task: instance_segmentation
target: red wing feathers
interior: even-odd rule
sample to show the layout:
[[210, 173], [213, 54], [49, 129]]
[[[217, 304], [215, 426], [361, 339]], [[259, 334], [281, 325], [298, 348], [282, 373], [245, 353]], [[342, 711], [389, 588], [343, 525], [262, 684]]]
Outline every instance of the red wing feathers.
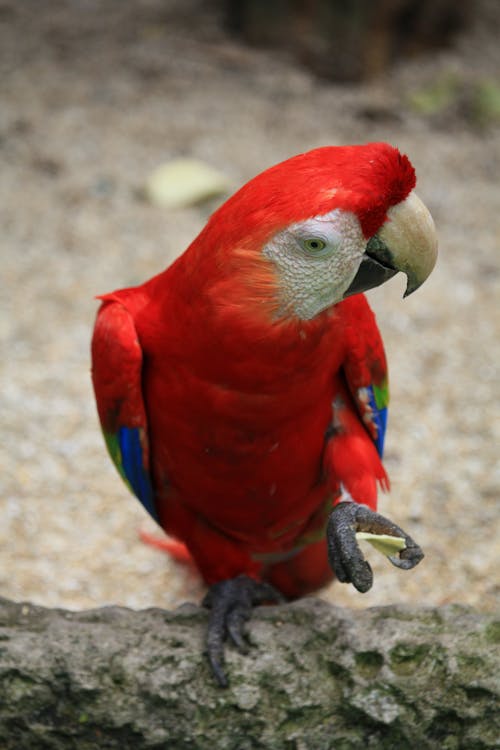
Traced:
[[114, 301], [106, 297], [98, 313], [92, 343], [92, 376], [99, 416], [105, 440], [113, 462], [127, 484], [154, 519], [158, 520], [150, 474], [150, 461], [147, 418], [142, 393], [142, 374], [143, 354], [137, 335], [132, 315], [120, 302]]

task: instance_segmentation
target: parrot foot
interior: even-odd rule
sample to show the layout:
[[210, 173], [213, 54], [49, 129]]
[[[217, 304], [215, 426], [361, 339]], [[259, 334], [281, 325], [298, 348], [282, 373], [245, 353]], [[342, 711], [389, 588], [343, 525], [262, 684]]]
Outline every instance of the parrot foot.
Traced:
[[248, 652], [248, 644], [245, 639], [244, 632], [244, 625], [251, 615], [252, 606], [266, 602], [279, 603], [285, 601], [283, 595], [270, 584], [252, 579], [245, 575], [240, 575], [234, 578], [222, 581], [212, 585], [202, 602], [203, 606], [211, 609], [206, 642], [207, 647], [206, 651], [211, 669], [217, 681], [221, 687], [228, 687], [229, 683], [223, 667], [224, 661], [224, 642], [228, 636], [241, 653]]
[[335, 507], [330, 516], [327, 527], [327, 539], [328, 553], [330, 564], [339, 582], [352, 583], [356, 589], [362, 593], [366, 592], [371, 588], [373, 581], [373, 575], [371, 567], [364, 558], [356, 539], [355, 534], [361, 531], [376, 534], [383, 534], [405, 538], [405, 547], [397, 555], [389, 556], [390, 562], [397, 567], [408, 570], [416, 566], [424, 556], [423, 551], [408, 534], [390, 520], [371, 510], [368, 506], [349, 501], [340, 503]]

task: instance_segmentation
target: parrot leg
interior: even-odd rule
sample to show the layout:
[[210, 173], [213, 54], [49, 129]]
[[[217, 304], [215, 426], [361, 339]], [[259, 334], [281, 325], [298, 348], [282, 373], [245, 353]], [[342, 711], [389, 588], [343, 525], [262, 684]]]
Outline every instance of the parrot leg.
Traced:
[[337, 578], [341, 582], [352, 583], [359, 592], [364, 593], [371, 588], [373, 581], [373, 575], [371, 567], [364, 558], [356, 540], [355, 534], [361, 531], [377, 534], [404, 537], [406, 545], [396, 556], [389, 556], [390, 562], [397, 567], [407, 570], [416, 566], [424, 558], [424, 553], [408, 534], [390, 520], [371, 510], [368, 506], [349, 501], [339, 503], [331, 513], [327, 527], [327, 539], [328, 553], [330, 564]]
[[248, 645], [245, 640], [243, 626], [250, 617], [253, 606], [267, 602], [281, 602], [285, 600], [282, 594], [270, 584], [252, 579], [245, 575], [240, 575], [234, 578], [222, 581], [212, 585], [202, 603], [206, 607], [211, 609], [207, 635], [207, 654], [211, 669], [217, 681], [221, 687], [228, 687], [228, 680], [223, 667], [224, 659], [224, 642], [228, 636], [237, 648], [244, 653], [248, 651]]

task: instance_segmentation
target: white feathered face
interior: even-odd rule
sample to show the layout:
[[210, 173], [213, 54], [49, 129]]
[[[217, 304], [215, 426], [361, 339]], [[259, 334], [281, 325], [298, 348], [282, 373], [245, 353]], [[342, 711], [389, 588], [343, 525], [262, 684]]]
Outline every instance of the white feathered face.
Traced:
[[262, 253], [276, 265], [280, 301], [279, 315], [294, 315], [303, 320], [309, 320], [325, 309], [341, 300], [358, 271], [367, 243], [356, 214], [337, 209], [327, 214], [311, 218], [291, 225], [277, 233], [264, 247]]

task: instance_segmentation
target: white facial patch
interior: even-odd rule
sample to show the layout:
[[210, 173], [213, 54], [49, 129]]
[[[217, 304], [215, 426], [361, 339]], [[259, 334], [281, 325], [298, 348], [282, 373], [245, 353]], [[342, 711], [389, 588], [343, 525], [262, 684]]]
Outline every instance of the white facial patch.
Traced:
[[264, 247], [262, 253], [276, 265], [281, 297], [280, 313], [287, 314], [291, 312], [303, 320], [309, 320], [328, 307], [340, 301], [356, 274], [366, 247], [366, 241], [357, 216], [352, 213], [337, 209], [330, 213], [293, 224], [276, 234]]

